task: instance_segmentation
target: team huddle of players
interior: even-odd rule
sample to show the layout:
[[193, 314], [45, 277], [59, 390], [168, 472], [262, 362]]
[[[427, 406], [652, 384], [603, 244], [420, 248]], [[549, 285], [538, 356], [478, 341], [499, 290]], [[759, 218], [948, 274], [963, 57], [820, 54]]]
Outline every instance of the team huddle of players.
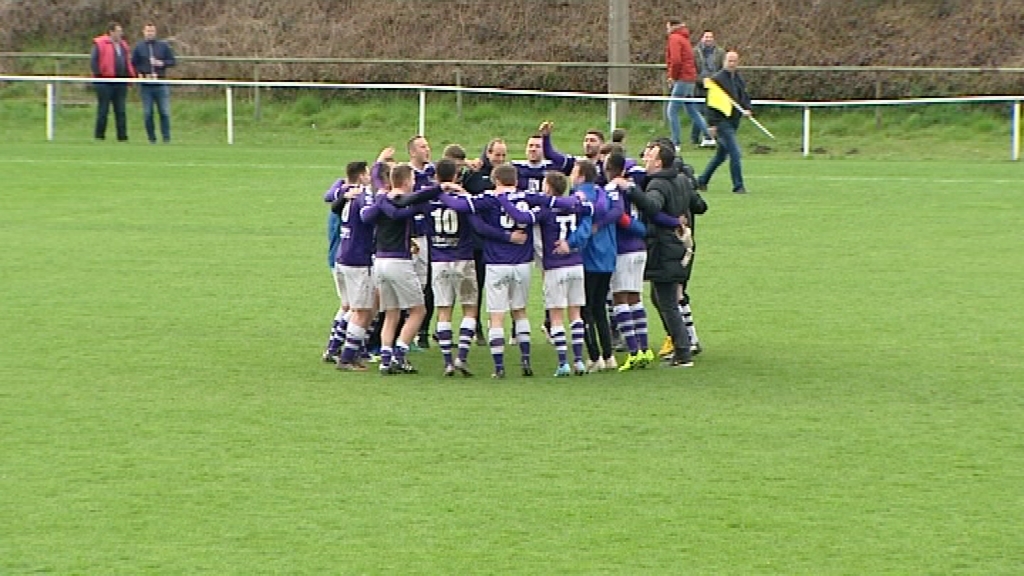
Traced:
[[[647, 315], [642, 298], [649, 227], [671, 229], [686, 247], [682, 265], [688, 267], [693, 248], [691, 224], [686, 215], [673, 217], [663, 212], [643, 213], [632, 199], [643, 193], [647, 171], [675, 158], [671, 142], [652, 142], [644, 149], [642, 165], [625, 157], [619, 132], [609, 145], [599, 131], [589, 131], [584, 138], [582, 158], [557, 152], [551, 143], [552, 124], [546, 121], [527, 142], [526, 159], [506, 162], [507, 148], [501, 139], [492, 140], [479, 160], [466, 161], [466, 153], [458, 144], [446, 147], [442, 160], [431, 164], [429, 143], [420, 135], [408, 140], [409, 163], [395, 163], [393, 148], [383, 150], [375, 163], [349, 162], [345, 179], [338, 180], [323, 197], [331, 205], [329, 258], [340, 302], [323, 359], [344, 371], [366, 371], [367, 346], [372, 332], [379, 329], [379, 371], [383, 374], [416, 373], [407, 356], [427, 316], [425, 292], [432, 296], [436, 322], [433, 334], [444, 360], [444, 374], [470, 376], [469, 353], [477, 332], [483, 295], [489, 322], [486, 339], [493, 360], [493, 378], [505, 377], [506, 315], [512, 316], [512, 339], [518, 347], [522, 375], [532, 376], [531, 325], [527, 310], [534, 262], [542, 269], [546, 337], [557, 351], [556, 377], [606, 370], [627, 371], [645, 367], [656, 360], [647, 337]], [[612, 342], [613, 327], [629, 355], [619, 365]], [[701, 351], [689, 319], [689, 352]], [[452, 324], [456, 301], [464, 313], [457, 328]], [[692, 213], [702, 213], [707, 206], [700, 200]], [[675, 365], [693, 365], [689, 354]]]

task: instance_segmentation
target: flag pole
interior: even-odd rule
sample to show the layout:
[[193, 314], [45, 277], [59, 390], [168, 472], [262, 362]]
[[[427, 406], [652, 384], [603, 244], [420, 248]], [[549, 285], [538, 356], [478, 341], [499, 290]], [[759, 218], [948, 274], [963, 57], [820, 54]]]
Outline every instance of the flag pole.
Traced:
[[713, 80], [709, 78], [705, 79], [705, 83], [709, 83], [715, 85], [718, 89], [722, 91], [736, 109], [748, 119], [767, 136], [774, 140], [775, 140], [775, 136], [757, 120], [753, 117], [752, 113], [741, 106], [732, 97], [732, 96]]

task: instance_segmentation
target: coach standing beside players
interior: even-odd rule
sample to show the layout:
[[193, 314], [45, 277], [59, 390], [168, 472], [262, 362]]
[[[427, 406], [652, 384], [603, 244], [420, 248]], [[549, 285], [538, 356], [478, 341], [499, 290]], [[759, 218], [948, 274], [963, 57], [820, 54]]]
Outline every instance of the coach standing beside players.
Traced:
[[[91, 54], [91, 68], [94, 78], [132, 78], [136, 75], [130, 59], [130, 47], [123, 37], [123, 28], [118, 22], [110, 22], [106, 34], [94, 38]], [[94, 85], [98, 104], [94, 135], [97, 140], [104, 140], [105, 136], [109, 109], [113, 105], [118, 142], [128, 140], [125, 104], [128, 87], [126, 83], [119, 83], [96, 81]]]
[[726, 155], [730, 160], [730, 171], [734, 193], [743, 194], [747, 192], [744, 185], [741, 164], [741, 154], [736, 135], [740, 121], [745, 116], [752, 116], [750, 98], [747, 92], [745, 81], [738, 71], [739, 57], [737, 52], [731, 51], [726, 54], [723, 69], [710, 79], [724, 90], [731, 100], [743, 107], [743, 113], [734, 106], [727, 106], [731, 111], [727, 117], [709, 101], [708, 112], [709, 132], [718, 142], [716, 153], [697, 180], [698, 190], [705, 190], [716, 169], [724, 162]]
[[[652, 299], [672, 339], [675, 351], [670, 364], [676, 367], [688, 367], [693, 365], [690, 340], [679, 309], [676, 303], [682, 287], [687, 282], [688, 270], [683, 259], [686, 254], [686, 246], [672, 229], [655, 226], [650, 226], [647, 241], [648, 254], [644, 275], [650, 283]], [[648, 176], [643, 192], [631, 187], [628, 198], [641, 210], [648, 221], [659, 212], [674, 218], [686, 215], [688, 221], [692, 221], [690, 210], [692, 186], [688, 179], [680, 175], [675, 166], [675, 151], [663, 145], [656, 145], [644, 156]]]
[[[144, 26], [144, 40], [136, 44], [132, 52], [131, 60], [139, 78], [155, 80], [166, 78], [166, 69], [175, 66], [176, 62], [174, 53], [166, 41], [157, 39], [157, 29], [154, 24], [149, 23]], [[140, 93], [142, 101], [145, 128], [150, 143], [157, 143], [153, 115], [153, 106], [155, 101], [160, 118], [160, 131], [164, 143], [170, 143], [170, 122], [169, 87], [166, 83], [149, 82], [140, 84]]]

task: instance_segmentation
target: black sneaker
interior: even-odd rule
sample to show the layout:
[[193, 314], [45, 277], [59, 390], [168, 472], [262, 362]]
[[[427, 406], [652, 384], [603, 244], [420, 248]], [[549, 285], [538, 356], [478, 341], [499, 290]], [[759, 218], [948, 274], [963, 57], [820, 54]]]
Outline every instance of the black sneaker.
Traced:
[[455, 371], [456, 371], [454, 366], [449, 364], [445, 366], [443, 374], [446, 377], [452, 377], [455, 375]]
[[465, 377], [470, 377], [473, 375], [470, 371], [466, 362], [456, 358], [454, 362], [454, 368], [459, 372]]
[[693, 361], [692, 356], [686, 355], [688, 356], [675, 356], [668, 364], [669, 367], [677, 367], [682, 368], [691, 367], [694, 365]]
[[745, 188], [744, 187], [740, 187], [740, 188], [733, 190], [733, 193], [738, 194], [747, 194], [747, 192]]
[[523, 364], [522, 367], [522, 375], [525, 377], [532, 377], [534, 374], [532, 368], [529, 364]]
[[505, 373], [504, 369], [500, 369], [502, 370], [497, 370], [492, 374], [491, 378], [494, 379], [504, 379], [505, 377]]
[[703, 350], [701, 344], [698, 342], [691, 346], [691, 355], [694, 356], [699, 355], [702, 351]]
[[340, 358], [340, 351], [335, 351], [325, 350], [322, 356], [322, 361], [325, 363], [332, 363], [336, 364]]
[[425, 350], [430, 348], [430, 338], [427, 333], [420, 333], [417, 339], [417, 344], [420, 348]]
[[416, 368], [406, 360], [401, 362], [393, 361], [390, 367], [391, 374], [416, 374], [417, 372]]

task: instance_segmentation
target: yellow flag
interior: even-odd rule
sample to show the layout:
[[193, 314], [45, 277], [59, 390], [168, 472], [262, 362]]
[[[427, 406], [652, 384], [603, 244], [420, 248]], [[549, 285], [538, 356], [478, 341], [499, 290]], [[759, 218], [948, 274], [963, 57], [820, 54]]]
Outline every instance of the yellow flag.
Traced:
[[706, 105], [710, 108], [720, 111], [724, 116], [728, 117], [731, 115], [733, 106], [729, 96], [717, 83], [710, 79], [705, 79], [704, 84], [707, 91], [706, 101]]

